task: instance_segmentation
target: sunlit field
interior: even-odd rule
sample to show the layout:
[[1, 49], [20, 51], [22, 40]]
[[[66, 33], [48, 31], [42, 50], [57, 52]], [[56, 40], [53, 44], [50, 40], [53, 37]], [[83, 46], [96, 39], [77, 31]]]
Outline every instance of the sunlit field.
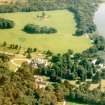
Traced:
[[[58, 10], [56, 11], [49, 11], [45, 12], [47, 18], [45, 18], [41, 19], [37, 17], [37, 16], [41, 14], [43, 12], [26, 12], [8, 13], [0, 13], [0, 18], [4, 18], [12, 20], [15, 22], [15, 27], [12, 29], [0, 29], [0, 42], [6, 41], [9, 43], [15, 43], [23, 46], [24, 47], [31, 47], [38, 48], [38, 49], [43, 51], [44, 50], [48, 50], [48, 49], [55, 53], [61, 53], [65, 52], [69, 49], [71, 49], [75, 51], [76, 52], [80, 52], [90, 47], [91, 45], [91, 43], [88, 37], [84, 36], [80, 37], [73, 36], [74, 32], [75, 34], [76, 27], [75, 27], [76, 25], [73, 14], [66, 10]], [[22, 30], [26, 24], [34, 24], [42, 26], [50, 26], [56, 28], [58, 32], [54, 34], [28, 34], [22, 31]]]
[[[65, 105], [90, 105], [88, 104], [82, 104], [70, 102], [66, 102]], [[56, 105], [63, 105], [65, 103], [62, 102], [60, 102]]]

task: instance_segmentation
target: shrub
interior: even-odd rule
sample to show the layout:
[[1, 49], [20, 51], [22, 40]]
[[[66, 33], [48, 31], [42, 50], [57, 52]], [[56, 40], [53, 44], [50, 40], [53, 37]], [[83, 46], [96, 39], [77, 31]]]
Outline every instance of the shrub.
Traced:
[[14, 26], [14, 22], [10, 20], [2, 18], [0, 18], [0, 29], [7, 29], [15, 27]]
[[31, 24], [29, 24], [25, 26], [23, 30], [28, 33], [35, 34], [36, 33], [37, 34], [41, 34], [39, 33], [44, 34], [56, 33], [58, 31], [54, 28], [45, 26], [42, 27], [37, 25]]

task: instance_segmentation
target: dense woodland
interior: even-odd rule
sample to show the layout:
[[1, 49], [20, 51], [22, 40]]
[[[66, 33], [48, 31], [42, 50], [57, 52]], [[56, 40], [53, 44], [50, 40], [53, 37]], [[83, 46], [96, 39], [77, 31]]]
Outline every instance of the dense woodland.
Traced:
[[[61, 56], [62, 55], [52, 55], [52, 53], [51, 52], [47, 52], [47, 58], [50, 54], [50, 61], [54, 64], [50, 67], [46, 68], [42, 65], [39, 65], [39, 66], [38, 70], [34, 68], [31, 64], [23, 63], [19, 69], [15, 72], [12, 72], [9, 68], [9, 61], [11, 57], [11, 56], [6, 55], [0, 53], [0, 104], [3, 105], [57, 105], [57, 102], [61, 102], [65, 99], [69, 101], [71, 101], [85, 103], [96, 105], [104, 105], [105, 101], [104, 99], [105, 97], [105, 92], [100, 90], [100, 87], [94, 90], [90, 91], [89, 88], [91, 82], [84, 82], [84, 84], [80, 84], [81, 82], [86, 80], [86, 78], [90, 78], [96, 83], [100, 81], [100, 79], [105, 78], [105, 73], [103, 69], [102, 72], [98, 72], [96, 67], [90, 63], [91, 59], [86, 57], [81, 54], [74, 54], [74, 58], [70, 57], [73, 53], [70, 49], [68, 52]], [[42, 89], [36, 88], [35, 87], [35, 80], [34, 75], [46, 75], [50, 77], [48, 81], [49, 81], [49, 85], [45, 86], [47, 87]], [[74, 80], [72, 79], [77, 79], [77, 85], [79, 85], [79, 87], [70, 84], [68, 80]], [[97, 58], [97, 65], [102, 62], [103, 62], [102, 58]], [[63, 78], [66, 78], [66, 80], [62, 81]]]
[[[4, 54], [0, 54], [0, 105], [46, 105], [44, 104], [51, 105], [55, 105], [55, 104], [57, 101], [56, 95], [53, 93], [52, 92], [50, 96], [50, 94], [47, 90], [43, 91], [44, 90], [35, 90], [33, 86], [34, 82], [33, 69], [31, 69], [29, 65], [23, 64], [22, 66], [16, 73], [12, 72], [8, 69], [9, 65], [8, 66], [9, 57]], [[53, 101], [52, 99], [53, 97]]]

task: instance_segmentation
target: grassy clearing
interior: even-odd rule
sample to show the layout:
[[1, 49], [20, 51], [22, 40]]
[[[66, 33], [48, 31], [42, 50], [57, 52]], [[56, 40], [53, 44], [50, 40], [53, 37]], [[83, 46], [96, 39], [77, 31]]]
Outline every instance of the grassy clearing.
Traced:
[[24, 60], [14, 60], [15, 63], [19, 65], [20, 65], [24, 62], [27, 62]]
[[[87, 104], [82, 104], [70, 102], [66, 102], [66, 104], [64, 105], [89, 105]], [[60, 102], [56, 105], [63, 105], [63, 102]]]
[[10, 62], [9, 63], [9, 69], [14, 72], [16, 72], [16, 68], [17, 68], [15, 65]]
[[87, 105], [89, 104], [84, 104], [72, 103], [71, 102], [69, 103], [69, 102], [65, 104], [67, 105]]
[[[70, 49], [74, 50], [76, 52], [80, 52], [90, 47], [91, 45], [91, 43], [88, 37], [84, 36], [80, 37], [78, 37], [71, 35], [75, 32], [76, 28], [75, 25], [76, 25], [73, 14], [66, 10], [59, 10], [55, 11], [47, 11], [46, 14], [49, 17], [46, 19], [40, 19], [36, 17], [42, 13], [40, 12], [32, 12], [28, 13], [24, 12], [10, 13], [0, 13], [0, 18], [4, 18], [9, 19], [14, 21], [16, 25], [15, 28], [12, 29], [0, 30], [0, 36], [1, 34], [0, 41], [0, 42], [5, 41], [6, 41], [9, 43], [17, 43], [25, 47], [35, 47], [41, 50], [48, 50], [48, 49], [56, 53], [62, 53]], [[37, 34], [33, 34], [31, 35], [24, 32], [22, 30], [25, 25], [29, 23], [34, 23], [43, 26], [50, 26], [56, 28], [58, 31], [59, 32], [55, 34], [45, 35]]]

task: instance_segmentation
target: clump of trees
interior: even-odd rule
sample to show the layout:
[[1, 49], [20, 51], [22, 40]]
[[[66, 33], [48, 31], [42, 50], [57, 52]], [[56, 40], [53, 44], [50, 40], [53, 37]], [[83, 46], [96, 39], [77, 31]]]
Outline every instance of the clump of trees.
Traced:
[[13, 28], [15, 24], [14, 23], [12, 20], [4, 19], [5, 18], [0, 18], [0, 29], [8, 29]]
[[38, 71], [40, 75], [45, 75], [51, 78], [49, 79], [51, 80], [60, 81], [60, 79], [65, 78], [63, 79], [73, 80], [80, 79], [78, 80], [85, 81], [87, 79], [92, 79], [93, 75], [96, 73], [97, 69], [95, 66], [95, 65], [92, 64], [91, 59], [91, 58], [86, 57], [88, 56], [84, 56], [84, 54], [76, 53], [74, 54], [70, 49], [66, 54], [65, 52], [62, 56], [61, 54], [53, 55], [50, 57], [49, 58], [49, 59], [51, 63], [51, 65], [46, 67], [42, 66], [44, 65], [40, 66], [39, 65]]
[[90, 38], [93, 42], [94, 45], [88, 49], [84, 51], [83, 52], [84, 55], [90, 57], [96, 56], [98, 52], [103, 51], [105, 51], [105, 39], [101, 36], [94, 34], [96, 35], [91, 36], [91, 38]]
[[27, 49], [24, 53], [24, 55], [27, 56], [25, 57], [30, 59], [32, 56], [31, 55], [32, 53], [37, 51], [37, 48], [27, 48]]
[[37, 34], [41, 34], [39, 33], [44, 34], [56, 33], [58, 31], [54, 28], [45, 26], [42, 27], [38, 25], [31, 24], [27, 24], [24, 28], [23, 30], [28, 33], [35, 34], [33, 33]]

